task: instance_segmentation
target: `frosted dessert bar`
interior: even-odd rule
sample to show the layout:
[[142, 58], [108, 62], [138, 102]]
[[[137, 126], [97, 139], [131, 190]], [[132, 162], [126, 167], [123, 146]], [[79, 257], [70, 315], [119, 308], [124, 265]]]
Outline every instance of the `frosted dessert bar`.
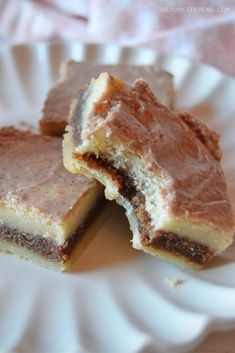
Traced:
[[96, 181], [81, 175], [74, 176], [63, 167], [62, 158], [62, 138], [34, 135], [28, 132], [22, 132], [10, 127], [0, 129], [0, 251], [13, 253], [18, 256], [47, 267], [61, 271], [69, 269], [71, 264], [83, 250], [89, 239], [89, 231], [85, 233], [89, 223], [95, 218], [95, 214], [100, 210], [103, 193], [103, 187]]
[[170, 110], [157, 99], [144, 79], [137, 79], [132, 86], [104, 72], [96, 80], [92, 80], [88, 88], [84, 89], [73, 103], [71, 110], [71, 121], [64, 138], [64, 166], [73, 173], [79, 173], [96, 178], [105, 186], [105, 194], [108, 199], [114, 199], [125, 208], [133, 235], [133, 247], [164, 259], [199, 270], [214, 256], [226, 248], [232, 241], [234, 229], [231, 207], [228, 197], [224, 176], [220, 164], [221, 154], [218, 135], [188, 113], [177, 113]]

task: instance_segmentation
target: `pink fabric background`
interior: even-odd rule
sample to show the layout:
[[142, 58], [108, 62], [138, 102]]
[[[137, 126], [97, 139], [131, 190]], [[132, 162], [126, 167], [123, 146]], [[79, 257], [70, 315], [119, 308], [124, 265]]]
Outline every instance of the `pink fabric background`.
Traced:
[[0, 0], [0, 43], [22, 43], [40, 40], [46, 40], [50, 41], [59, 39], [89, 42], [115, 43], [121, 45], [135, 45], [152, 47], [159, 51], [169, 52], [216, 66], [229, 75], [235, 75], [235, 0], [130, 0], [22, 0]]

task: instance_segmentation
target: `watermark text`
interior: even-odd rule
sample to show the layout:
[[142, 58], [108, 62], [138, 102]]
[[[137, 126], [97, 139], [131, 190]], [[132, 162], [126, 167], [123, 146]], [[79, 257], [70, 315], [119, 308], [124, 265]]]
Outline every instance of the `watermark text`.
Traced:
[[212, 6], [208, 7], [191, 7], [189, 6], [177, 7], [171, 6], [173, 7], [159, 7], [159, 11], [162, 13], [225, 13], [230, 12], [231, 9], [228, 7], [216, 7]]

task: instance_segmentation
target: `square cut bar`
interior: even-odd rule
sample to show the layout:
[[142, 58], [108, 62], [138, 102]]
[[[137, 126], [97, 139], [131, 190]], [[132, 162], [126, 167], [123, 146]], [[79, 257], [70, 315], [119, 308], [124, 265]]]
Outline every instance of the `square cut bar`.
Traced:
[[92, 80], [88, 88], [84, 90], [71, 106], [71, 122], [64, 137], [64, 166], [73, 173], [81, 172], [98, 180], [105, 186], [105, 194], [108, 199], [114, 199], [125, 208], [133, 235], [133, 247], [176, 263], [196, 269], [202, 268], [213, 256], [226, 248], [232, 241], [234, 229], [231, 207], [228, 197], [224, 176], [220, 164], [221, 153], [218, 142], [218, 135], [189, 114], [173, 112], [159, 102], [144, 80], [139, 79], [131, 86], [103, 72], [96, 80]]
[[168, 106], [173, 106], [173, 79], [171, 74], [162, 70], [155, 66], [140, 66], [110, 65], [96, 65], [83, 62], [67, 61], [61, 66], [61, 72], [58, 83], [49, 91], [47, 98], [44, 104], [43, 113], [40, 123], [40, 129], [42, 134], [60, 136], [63, 134], [67, 123], [69, 112], [69, 107], [72, 99], [77, 96], [82, 87], [90, 82], [92, 77], [97, 77], [102, 71], [107, 71], [114, 75], [119, 77], [131, 85], [136, 78], [141, 77], [149, 82], [152, 89], [158, 96], [161, 101]]
[[86, 228], [101, 206], [103, 195], [103, 188], [96, 180], [80, 175], [74, 176], [63, 167], [62, 156], [62, 138], [34, 135], [28, 132], [19, 131], [10, 127], [0, 129], [0, 251], [9, 252], [47, 267], [62, 271], [68, 269], [71, 263], [80, 254], [88, 242], [89, 234], [85, 234]]

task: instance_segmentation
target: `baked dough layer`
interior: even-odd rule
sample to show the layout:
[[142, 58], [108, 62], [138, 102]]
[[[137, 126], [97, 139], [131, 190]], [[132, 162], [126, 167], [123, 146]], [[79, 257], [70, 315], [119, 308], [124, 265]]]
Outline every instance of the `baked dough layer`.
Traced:
[[58, 243], [53, 240], [46, 238], [41, 235], [33, 235], [25, 232], [21, 232], [15, 229], [10, 229], [0, 224], [0, 252], [11, 253], [21, 258], [43, 266], [47, 268], [59, 271], [67, 271], [71, 269], [74, 262], [78, 260], [78, 259], [95, 235], [95, 231], [90, 228], [100, 210], [103, 206], [103, 200], [99, 200], [76, 230], [62, 245], [58, 245]]

